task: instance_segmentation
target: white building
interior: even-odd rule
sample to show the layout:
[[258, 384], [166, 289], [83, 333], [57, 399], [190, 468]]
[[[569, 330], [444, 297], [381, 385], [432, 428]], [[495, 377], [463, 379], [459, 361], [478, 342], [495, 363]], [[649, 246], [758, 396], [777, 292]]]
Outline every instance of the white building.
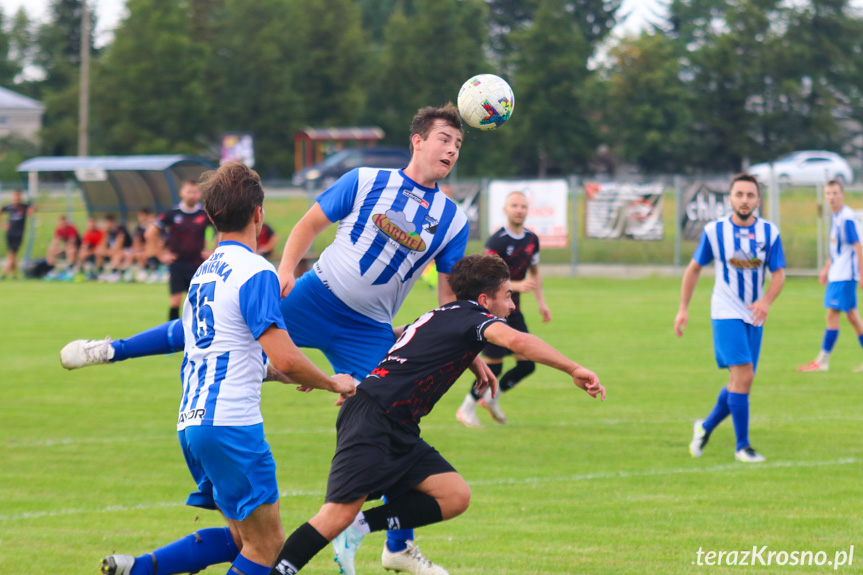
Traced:
[[14, 133], [26, 138], [38, 144], [39, 132], [42, 127], [42, 116], [46, 107], [40, 102], [7, 89], [0, 87], [0, 139]]

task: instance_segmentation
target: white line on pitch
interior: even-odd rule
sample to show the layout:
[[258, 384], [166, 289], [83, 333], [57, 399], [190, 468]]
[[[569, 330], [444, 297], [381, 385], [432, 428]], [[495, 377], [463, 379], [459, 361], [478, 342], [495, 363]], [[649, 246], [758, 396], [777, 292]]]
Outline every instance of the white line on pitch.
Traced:
[[[771, 462], [754, 465], [748, 465], [737, 463], [703, 467], [680, 468], [630, 471], [607, 472], [551, 477], [543, 477], [480, 479], [467, 482], [472, 486], [484, 486], [578, 482], [591, 480], [674, 475], [696, 473], [713, 473], [731, 471], [751, 471], [858, 464], [857, 458], [841, 458], [836, 460], [814, 461], [788, 461]], [[163, 502], [137, 505], [117, 505], [96, 509], [65, 509], [49, 511], [22, 512], [12, 514], [0, 515], [0, 522], [91, 513], [102, 513], [180, 507], [185, 504], [179, 502]], [[298, 490], [294, 491], [282, 491], [279, 495], [283, 498], [325, 495], [323, 490]]]
[[[133, 437], [74, 437], [19, 441], [12, 439], [0, 444], [9, 449], [19, 448], [50, 447], [84, 444], [107, 444], [168, 441], [176, 442], [176, 434], [170, 433], [163, 435], [137, 436]], [[551, 422], [540, 424], [520, 425], [517, 421], [508, 427], [521, 429], [536, 428], [556, 428], [579, 427], [602, 425], [611, 426], [634, 425], [684, 425], [687, 429], [691, 429], [691, 421], [678, 419], [652, 419], [654, 420], [622, 418], [618, 419], [584, 420]], [[863, 421], [863, 415], [840, 415], [822, 415], [806, 417], [788, 416], [753, 416], [751, 421], [761, 424], [780, 423], [798, 423], [806, 421]], [[268, 436], [283, 435], [296, 435], [335, 434], [335, 425], [298, 429], [269, 429], [265, 432]], [[452, 429], [462, 430], [460, 426], [443, 423], [433, 423], [422, 426], [425, 431]]]

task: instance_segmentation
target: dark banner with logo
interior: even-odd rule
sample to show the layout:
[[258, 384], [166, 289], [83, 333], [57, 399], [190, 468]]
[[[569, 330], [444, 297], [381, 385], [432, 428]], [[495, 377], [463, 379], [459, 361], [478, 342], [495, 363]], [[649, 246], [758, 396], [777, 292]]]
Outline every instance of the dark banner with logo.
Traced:
[[586, 201], [586, 217], [585, 236], [589, 238], [612, 239], [630, 238], [641, 241], [663, 240], [664, 230], [662, 215], [663, 205], [662, 184], [641, 184], [585, 183]]
[[684, 189], [682, 199], [683, 205], [681, 226], [684, 240], [698, 241], [706, 223], [729, 215], [731, 211], [727, 182], [696, 181]]

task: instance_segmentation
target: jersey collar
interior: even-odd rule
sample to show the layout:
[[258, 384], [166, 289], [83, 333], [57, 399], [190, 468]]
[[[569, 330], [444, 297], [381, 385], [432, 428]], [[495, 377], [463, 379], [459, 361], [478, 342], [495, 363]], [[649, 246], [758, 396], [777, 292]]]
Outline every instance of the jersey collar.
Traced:
[[218, 247], [234, 246], [238, 246], [243, 248], [251, 253], [255, 253], [247, 246], [239, 242], [231, 240], [227, 240], [225, 241], [219, 241]]

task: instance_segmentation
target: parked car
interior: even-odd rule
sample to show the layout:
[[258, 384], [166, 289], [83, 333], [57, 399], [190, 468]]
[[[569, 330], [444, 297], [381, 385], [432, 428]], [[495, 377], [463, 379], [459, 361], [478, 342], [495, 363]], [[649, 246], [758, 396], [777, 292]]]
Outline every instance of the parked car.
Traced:
[[[834, 179], [840, 180], [844, 185], [853, 182], [853, 173], [848, 163], [840, 155], [827, 151], [798, 151], [783, 156], [774, 161], [773, 168], [777, 181], [780, 185], [797, 184], [819, 184]], [[770, 163], [752, 165], [747, 171], [765, 183], [769, 183], [770, 177]]]
[[387, 147], [369, 147], [365, 148], [357, 148], [345, 149], [335, 153], [320, 163], [303, 169], [294, 174], [292, 182], [295, 186], [304, 186], [311, 183], [324, 187], [329, 186], [345, 173], [357, 167], [365, 167], [399, 169], [406, 167], [410, 162], [411, 154], [407, 149]]

